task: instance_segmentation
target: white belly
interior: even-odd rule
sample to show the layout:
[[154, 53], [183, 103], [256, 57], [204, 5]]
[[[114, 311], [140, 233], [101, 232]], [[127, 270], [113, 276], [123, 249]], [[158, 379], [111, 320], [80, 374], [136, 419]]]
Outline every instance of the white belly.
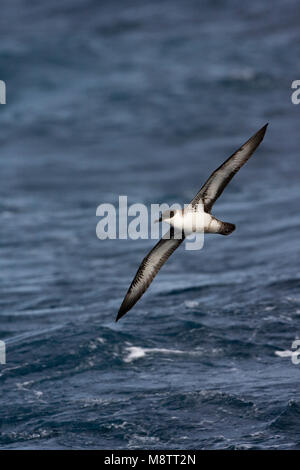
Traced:
[[184, 230], [186, 235], [196, 232], [203, 233], [203, 232], [210, 233], [216, 233], [219, 227], [219, 221], [218, 221], [208, 213], [204, 212], [196, 211], [198, 212], [187, 212], [183, 214], [180, 212], [176, 213], [174, 217], [169, 222], [175, 229]]

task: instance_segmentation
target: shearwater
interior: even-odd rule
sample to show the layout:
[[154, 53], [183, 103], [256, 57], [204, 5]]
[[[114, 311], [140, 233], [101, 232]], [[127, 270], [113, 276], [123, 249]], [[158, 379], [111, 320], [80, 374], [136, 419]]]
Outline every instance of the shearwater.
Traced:
[[214, 171], [190, 203], [182, 210], [163, 212], [159, 220], [170, 224], [170, 229], [147, 255], [143, 260], [127, 292], [116, 317], [116, 322], [129, 311], [141, 297], [147, 289], [158, 272], [163, 265], [171, 255], [182, 242], [186, 236], [194, 232], [211, 233], [226, 235], [231, 234], [235, 229], [235, 225], [231, 223], [220, 221], [211, 214], [211, 210], [213, 205], [238, 170], [246, 163], [263, 139], [268, 125], [266, 124], [234, 153], [218, 168]]

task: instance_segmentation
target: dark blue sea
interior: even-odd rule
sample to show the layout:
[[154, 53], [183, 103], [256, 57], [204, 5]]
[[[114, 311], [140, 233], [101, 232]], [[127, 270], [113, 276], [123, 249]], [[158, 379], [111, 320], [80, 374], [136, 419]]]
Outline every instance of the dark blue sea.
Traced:
[[[299, 79], [299, 1], [291, 0], [269, 2], [226, 0], [123, 0], [98, 1], [94, 0], [2, 0], [0, 22], [0, 78], [7, 86], [6, 104], [0, 107], [0, 339], [6, 343], [6, 364], [0, 365], [0, 449], [300, 449], [300, 365], [292, 363], [292, 342], [300, 336], [300, 192], [300, 106], [291, 103], [291, 81]], [[207, 235], [202, 251], [186, 251], [182, 245], [162, 269], [143, 298], [120, 322], [115, 323], [116, 312], [142, 259], [157, 241], [153, 240], [99, 240], [96, 235], [96, 208], [103, 203], [118, 204], [119, 195], [128, 195], [128, 203], [188, 203], [214, 169], [266, 122], [270, 124], [262, 145], [226, 189], [214, 208], [215, 215], [238, 226], [231, 236]]]

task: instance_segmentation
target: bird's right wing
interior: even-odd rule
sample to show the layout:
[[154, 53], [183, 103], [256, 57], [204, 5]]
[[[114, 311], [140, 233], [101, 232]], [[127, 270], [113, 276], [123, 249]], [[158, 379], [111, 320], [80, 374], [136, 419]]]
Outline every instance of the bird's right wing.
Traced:
[[145, 292], [160, 269], [172, 254], [179, 246], [185, 238], [183, 233], [177, 234], [177, 236], [182, 238], [175, 238], [173, 229], [170, 229], [148, 254], [143, 260], [131, 284], [119, 310], [116, 320], [117, 321], [130, 310]]
[[202, 203], [206, 212], [210, 212], [213, 204], [222, 193], [224, 189], [241, 167], [245, 164], [261, 142], [263, 140], [266, 130], [268, 124], [263, 127], [245, 143], [219, 167], [212, 174], [191, 202], [190, 204], [193, 208], [197, 207], [199, 203]]

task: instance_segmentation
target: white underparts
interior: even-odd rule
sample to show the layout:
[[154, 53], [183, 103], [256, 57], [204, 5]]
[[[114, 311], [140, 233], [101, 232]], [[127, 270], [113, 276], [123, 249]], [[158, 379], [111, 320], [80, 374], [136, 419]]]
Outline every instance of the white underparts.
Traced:
[[172, 226], [176, 229], [180, 230], [184, 230], [186, 235], [190, 234], [194, 232], [205, 233], [218, 233], [220, 229], [221, 222], [209, 214], [203, 211], [190, 211], [182, 213], [182, 211], [176, 211], [175, 215], [169, 219], [165, 219], [164, 221]]

